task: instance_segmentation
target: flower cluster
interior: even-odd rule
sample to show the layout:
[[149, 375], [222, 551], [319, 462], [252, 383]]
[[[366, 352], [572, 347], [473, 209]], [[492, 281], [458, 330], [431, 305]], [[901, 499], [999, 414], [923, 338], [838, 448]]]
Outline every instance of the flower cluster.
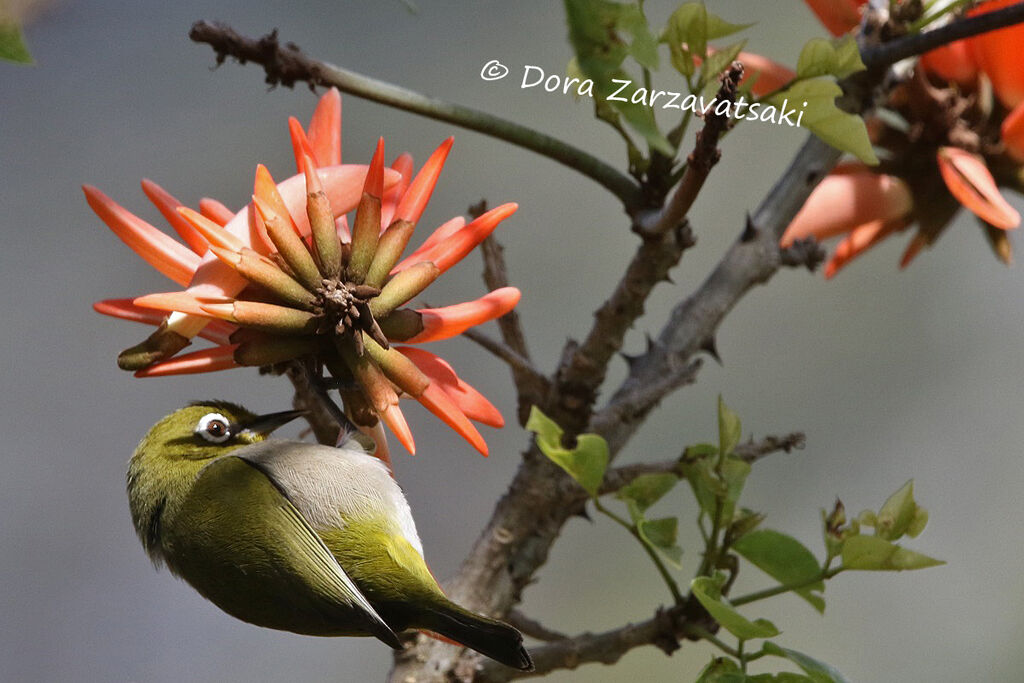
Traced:
[[[1024, 68], [1018, 51], [1024, 42], [1024, 27], [1016, 26], [958, 41], [923, 55], [912, 75], [891, 93], [883, 107], [888, 116], [867, 119], [869, 133], [883, 160], [877, 169], [858, 164], [843, 164], [817, 187], [783, 237], [782, 246], [809, 235], [819, 239], [845, 234], [828, 263], [824, 274], [829, 278], [852, 259], [890, 235], [916, 224], [918, 230], [905, 249], [900, 265], [907, 266], [920, 251], [936, 241], [962, 205], [975, 214], [998, 258], [1009, 264], [1013, 257], [1007, 231], [1020, 226], [1020, 215], [1000, 193], [1000, 185], [1024, 191]], [[828, 29], [838, 35], [857, 26], [862, 0], [808, 1]], [[1013, 4], [1013, 0], [995, 0], [977, 5], [969, 14], [986, 13]]]
[[[906, 248], [900, 264], [906, 267], [921, 250], [936, 241], [962, 205], [976, 215], [998, 258], [1009, 264], [1013, 252], [1006, 232], [1019, 226], [1020, 214], [1001, 196], [1000, 185], [1024, 191], [1024, 65], [1018, 52], [1024, 43], [1024, 26], [1016, 26], [958, 41], [923, 55], [912, 75], [892, 91], [880, 108], [886, 114], [866, 119], [870, 139], [883, 162], [876, 168], [859, 163], [841, 163], [814, 191], [783, 236], [781, 246], [788, 246], [798, 239], [843, 236], [825, 267], [825, 277], [831, 278], [852, 259], [889, 236], [916, 224], [919, 229]], [[866, 0], [805, 0], [831, 34], [840, 36], [858, 27]], [[757, 79], [752, 86], [753, 93], [762, 95], [783, 86], [795, 77], [793, 70], [758, 55], [742, 53], [737, 57]], [[990, 0], [967, 12], [972, 15], [1001, 9], [1017, 0]], [[911, 11], [911, 3], [895, 6], [902, 11]]]
[[[413, 397], [486, 455], [488, 447], [470, 420], [500, 428], [504, 420], [491, 403], [458, 377], [446, 361], [415, 346], [395, 346], [453, 338], [472, 326], [504, 315], [517, 304], [521, 293], [512, 286], [496, 290], [477, 300], [442, 308], [416, 309], [406, 305], [443, 273], [467, 255], [518, 207], [505, 203], [468, 223], [457, 217], [441, 225], [412, 254], [402, 257], [436, 184], [453, 140], [444, 141], [412, 179], [412, 158], [403, 153], [386, 169], [382, 139], [368, 166], [341, 164], [341, 106], [339, 93], [332, 89], [321, 98], [307, 132], [294, 118], [288, 121], [298, 174], [277, 184], [263, 165], [257, 167], [252, 202], [236, 214], [214, 200], [202, 199], [197, 212], [186, 207], [154, 183], [143, 180], [143, 190], [181, 237], [184, 245], [132, 214], [93, 187], [83, 187], [89, 205], [111, 229], [141, 257], [186, 290], [97, 302], [99, 313], [159, 326], [147, 340], [122, 352], [118, 364], [142, 377], [215, 371], [242, 366], [266, 366], [297, 359], [313, 359], [336, 378], [348, 416], [359, 425], [374, 426], [380, 418], [411, 453], [416, 448], [398, 401], [400, 396]], [[197, 334], [215, 342], [213, 347], [178, 355]], [[355, 209], [351, 229], [347, 214]]]

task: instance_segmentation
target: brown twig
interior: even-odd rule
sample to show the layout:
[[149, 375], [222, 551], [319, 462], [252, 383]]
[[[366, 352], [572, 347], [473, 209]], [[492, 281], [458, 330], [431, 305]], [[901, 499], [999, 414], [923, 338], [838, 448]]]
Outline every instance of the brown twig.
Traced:
[[341, 426], [347, 422], [337, 405], [330, 399], [325, 390], [315, 379], [313, 370], [301, 360], [286, 364], [285, 373], [294, 386], [293, 408], [306, 411], [305, 418], [319, 443], [334, 446], [337, 442]]
[[[684, 251], [696, 243], [686, 215], [712, 168], [719, 159], [718, 140], [731, 124], [729, 117], [711, 112], [706, 116], [704, 128], [698, 133], [694, 148], [688, 158], [686, 172], [671, 200], [649, 227], [638, 221], [635, 229], [644, 239], [611, 296], [595, 313], [595, 321], [588, 335], [578, 347], [572, 341], [563, 352], [564, 361], [559, 367], [554, 390], [562, 408], [576, 418], [560, 426], [571, 434], [579, 433], [585, 426], [612, 357], [621, 349], [626, 333], [644, 312], [644, 303], [657, 283], [668, 279], [668, 273], [679, 261]], [[737, 86], [743, 74], [743, 66], [736, 62], [723, 74], [717, 96], [719, 101], [735, 101]]]
[[[687, 158], [686, 169], [682, 178], [672, 197], [662, 211], [649, 220], [649, 225], [639, 225], [637, 229], [647, 236], [661, 234], [678, 226], [686, 217], [704, 184], [711, 170], [721, 157], [721, 152], [717, 145], [720, 138], [736, 122], [725, 115], [720, 115], [710, 110], [706, 116], [703, 128], [697, 132], [694, 148]], [[733, 62], [720, 78], [721, 85], [717, 94], [717, 102], [735, 102], [738, 85], [743, 75], [743, 65], [739, 62]]]
[[527, 616], [518, 610], [511, 610], [506, 617], [506, 621], [519, 630], [525, 635], [540, 641], [548, 642], [564, 640], [569, 638], [569, 636], [560, 632], [550, 629], [541, 624], [537, 621]]
[[583, 664], [592, 663], [614, 664], [626, 653], [638, 647], [652, 645], [656, 646], [667, 654], [671, 654], [680, 647], [679, 639], [687, 634], [691, 623], [686, 616], [684, 607], [661, 609], [650, 619], [634, 624], [630, 624], [600, 633], [584, 633], [530, 650], [536, 670], [529, 672], [520, 672], [489, 661], [482, 662], [475, 680], [498, 683], [541, 675], [560, 669], [574, 669]]
[[[461, 336], [466, 337], [491, 353], [509, 365], [515, 375], [523, 377], [522, 384], [528, 384], [532, 383], [540, 386], [547, 386], [548, 380], [532, 364], [529, 359], [521, 355], [507, 344], [500, 342], [480, 331], [475, 329], [469, 329], [463, 332]], [[519, 386], [521, 382], [518, 378], [515, 383]]]
[[[496, 320], [504, 343], [504, 348], [483, 334], [466, 335], [500, 357], [510, 365], [517, 392], [517, 415], [520, 425], [526, 425], [531, 405], [538, 404], [547, 391], [550, 383], [532, 364], [524, 331], [518, 312], [514, 309]], [[484, 264], [483, 279], [490, 292], [508, 286], [509, 280], [503, 247], [492, 233], [480, 245]], [[469, 213], [475, 218], [483, 214], [488, 207], [485, 199], [470, 208]]]

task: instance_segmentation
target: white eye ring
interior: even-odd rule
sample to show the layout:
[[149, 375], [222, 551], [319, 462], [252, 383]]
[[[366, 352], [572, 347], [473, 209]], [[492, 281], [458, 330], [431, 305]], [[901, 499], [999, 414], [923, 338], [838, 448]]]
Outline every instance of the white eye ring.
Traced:
[[203, 416], [199, 421], [195, 429], [195, 433], [201, 436], [206, 440], [212, 443], [223, 443], [232, 437], [229, 420], [219, 413], [210, 413]]

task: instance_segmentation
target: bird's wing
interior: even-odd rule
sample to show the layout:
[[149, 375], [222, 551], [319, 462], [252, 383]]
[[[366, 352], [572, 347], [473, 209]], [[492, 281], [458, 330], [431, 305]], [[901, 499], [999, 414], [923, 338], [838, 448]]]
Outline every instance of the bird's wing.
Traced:
[[[358, 609], [365, 614], [371, 633], [396, 649], [402, 647], [396, 635], [380, 616], [292, 503], [271, 478], [256, 465], [244, 459], [229, 455], [215, 460], [204, 468], [197, 479], [193, 493], [205, 499], [206, 504], [198, 508], [209, 510], [223, 521], [223, 515], [238, 515], [236, 528], [244, 529], [245, 542], [276, 549], [284, 544], [282, 559], [294, 574], [305, 578], [317, 592], [326, 598]], [[252, 518], [259, 518], [262, 524], [251, 525]]]

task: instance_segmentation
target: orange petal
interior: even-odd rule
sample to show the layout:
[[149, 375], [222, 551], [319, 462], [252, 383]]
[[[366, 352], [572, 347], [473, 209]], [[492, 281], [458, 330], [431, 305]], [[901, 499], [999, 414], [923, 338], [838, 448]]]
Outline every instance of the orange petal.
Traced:
[[427, 260], [424, 256], [427, 252], [439, 243], [462, 229], [465, 225], [465, 219], [459, 216], [449, 220], [440, 226], [425, 240], [423, 244], [393, 268], [392, 273], [397, 272], [406, 268], [413, 264]]
[[[158, 326], [166, 320], [166, 314], [158, 310], [140, 307], [134, 304], [132, 299], [109, 299], [96, 302], [93, 305], [94, 310], [100, 314], [140, 323]], [[218, 344], [229, 344], [228, 338], [238, 327], [220, 320], [212, 320], [198, 335]]]
[[442, 389], [439, 385], [432, 384], [416, 399], [425, 407], [465, 439], [484, 456], [488, 455], [487, 445], [483, 438], [469, 420]]
[[860, 15], [859, 8], [868, 0], [805, 0], [806, 3], [826, 28], [835, 36], [843, 35], [858, 25], [860, 21]]
[[415, 224], [419, 219], [428, 202], [436, 184], [454, 140], [450, 136], [436, 149], [421, 169], [402, 198], [395, 212], [395, 218], [403, 219]]
[[1004, 119], [1001, 128], [1001, 138], [1006, 147], [1008, 153], [1016, 160], [1020, 162], [1024, 162], [1024, 102], [1022, 102]]
[[154, 268], [178, 284], [184, 286], [188, 285], [199, 265], [200, 259], [196, 254], [153, 226], [139, 218], [125, 209], [94, 187], [85, 184], [83, 188], [88, 203], [93, 210], [122, 241]]
[[422, 343], [447, 339], [458, 335], [470, 327], [481, 324], [504, 315], [514, 308], [522, 295], [516, 287], [504, 287], [493, 291], [477, 300], [440, 308], [417, 310], [421, 314], [424, 328], [421, 333], [407, 340], [407, 343]]
[[135, 373], [135, 377], [154, 377], [176, 375], [206, 373], [240, 367], [234, 360], [233, 354], [237, 345], [215, 347], [181, 355], [174, 358], [156, 363]]
[[1020, 221], [1020, 215], [1002, 196], [982, 158], [955, 147], [943, 147], [938, 150], [937, 159], [940, 172], [947, 187], [957, 200], [983, 220], [998, 228], [1006, 230], [1016, 228]]
[[147, 179], [143, 179], [141, 183], [143, 191], [177, 233], [196, 254], [202, 256], [208, 250], [208, 244], [204, 237], [187, 221], [178, 213], [177, 208], [182, 206], [181, 202], [155, 183]]
[[413, 159], [409, 154], [403, 153], [391, 164], [391, 169], [401, 175], [400, 180], [383, 194], [382, 201], [381, 218], [382, 230], [390, 225], [394, 217], [397, 206], [409, 186], [413, 165]]
[[[258, 164], [256, 172], [253, 195], [266, 203], [274, 213], [289, 222], [293, 230], [298, 234], [302, 234], [297, 225], [268, 169], [262, 164]], [[304, 210], [305, 204], [300, 207]]]
[[342, 106], [340, 92], [332, 86], [320, 99], [310, 122], [308, 138], [314, 154], [314, 158], [320, 166], [331, 166], [340, 164], [342, 157], [341, 137], [342, 117]]
[[831, 279], [841, 269], [858, 256], [891, 234], [906, 227], [910, 222], [909, 217], [898, 221], [888, 222], [879, 220], [870, 222], [855, 228], [838, 244], [832, 257], [826, 265], [824, 271], [824, 278]]
[[203, 309], [203, 304], [218, 303], [229, 303], [230, 299], [218, 299], [214, 297], [205, 297], [201, 299], [188, 292], [167, 292], [165, 293], [153, 293], [135, 298], [133, 302], [136, 306], [170, 312], [176, 311], [190, 315], [206, 317], [213, 317]]
[[951, 81], [964, 85], [974, 84], [979, 70], [966, 40], [960, 40], [945, 45], [923, 54], [920, 59], [920, 65], [928, 73], [933, 74], [946, 81]]
[[384, 188], [383, 184], [384, 172], [384, 138], [379, 137], [375, 148], [364, 183], [363, 192], [379, 199], [383, 196]]
[[[1024, 25], [1017, 25], [982, 34], [969, 40], [969, 47], [979, 68], [984, 71], [991, 81], [993, 90], [1004, 105], [1012, 109], [1024, 101], [1024, 71], [1021, 67], [1021, 47], [1024, 43]], [[1018, 4], [1019, 0], [993, 0], [981, 4], [969, 12], [970, 17]]]
[[203, 238], [207, 245], [211, 245], [234, 252], [239, 252], [246, 246], [243, 241], [205, 216], [187, 207], [182, 206], [177, 209], [178, 216], [187, 221]]
[[[514, 213], [519, 206], [515, 203], [507, 203], [489, 211], [475, 219], [464, 227], [420, 254], [420, 260], [429, 260], [436, 264], [442, 273], [446, 271], [463, 258], [491, 234], [500, 222]], [[393, 270], [399, 270], [410, 265], [408, 258]]]
[[289, 117], [288, 123], [290, 136], [297, 169], [300, 173], [304, 171], [303, 160], [305, 156], [309, 156], [315, 160], [315, 156], [311, 145], [299, 121], [293, 117]]
[[447, 362], [433, 353], [416, 347], [396, 346], [395, 348], [411, 360], [433, 383], [437, 384], [469, 419], [498, 428], [504, 427], [504, 418], [497, 409], [481, 394], [458, 376]]
[[393, 404], [388, 406], [383, 412], [381, 416], [383, 420], [410, 454], [415, 456], [415, 443], [412, 434], [401, 410], [397, 404]]
[[228, 223], [235, 215], [227, 206], [217, 200], [209, 198], [202, 198], [199, 202], [199, 208], [201, 215], [211, 220], [222, 227]]
[[910, 190], [903, 181], [895, 177], [876, 173], [864, 165], [855, 163], [841, 165], [818, 185], [780, 239], [780, 246], [789, 247], [795, 240], [812, 237], [820, 241], [830, 237], [848, 232], [858, 226], [878, 220], [888, 222], [905, 216], [912, 210], [913, 200]]

